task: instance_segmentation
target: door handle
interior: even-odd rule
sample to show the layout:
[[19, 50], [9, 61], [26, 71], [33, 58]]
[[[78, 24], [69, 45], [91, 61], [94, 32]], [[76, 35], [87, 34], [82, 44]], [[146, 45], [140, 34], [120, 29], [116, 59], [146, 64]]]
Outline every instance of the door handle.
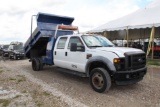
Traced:
[[55, 54], [56, 56], [56, 52], [55, 50]]
[[65, 52], [65, 56], [67, 56], [67, 52]]

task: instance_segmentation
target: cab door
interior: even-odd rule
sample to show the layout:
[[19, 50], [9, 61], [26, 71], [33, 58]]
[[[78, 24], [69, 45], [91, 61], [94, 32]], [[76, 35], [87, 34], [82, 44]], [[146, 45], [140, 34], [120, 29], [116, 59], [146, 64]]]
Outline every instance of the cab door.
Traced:
[[65, 54], [66, 50], [65, 46], [66, 48], [67, 37], [60, 37], [57, 41], [57, 42], [54, 49], [54, 64], [59, 67], [66, 68], [67, 68], [67, 61], [65, 60], [66, 58], [66, 52]]
[[71, 43], [76, 43], [79, 48], [82, 48], [80, 47], [85, 45], [84, 44], [81, 39], [81, 38], [77, 36], [73, 37], [75, 36], [71, 37], [70, 37], [67, 47], [66, 52], [67, 56], [66, 54], [65, 60], [67, 61], [67, 68], [71, 70], [82, 72], [85, 72], [85, 66], [87, 61], [86, 57], [86, 53], [85, 51], [81, 52], [83, 51], [74, 51], [76, 52], [70, 51], [71, 45]]

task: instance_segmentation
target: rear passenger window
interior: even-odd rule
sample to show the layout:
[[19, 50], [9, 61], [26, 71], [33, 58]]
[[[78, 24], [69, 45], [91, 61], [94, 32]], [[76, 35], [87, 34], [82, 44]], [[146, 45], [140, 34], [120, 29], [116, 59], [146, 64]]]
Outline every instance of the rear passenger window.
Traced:
[[61, 37], [58, 42], [57, 49], [64, 49], [65, 48], [65, 44], [67, 40], [67, 37]]

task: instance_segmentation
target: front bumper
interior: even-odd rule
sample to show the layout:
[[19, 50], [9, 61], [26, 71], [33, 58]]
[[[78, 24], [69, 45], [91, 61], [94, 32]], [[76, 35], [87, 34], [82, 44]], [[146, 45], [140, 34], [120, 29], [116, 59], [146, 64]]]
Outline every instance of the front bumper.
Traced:
[[25, 55], [23, 54], [16, 54], [16, 57], [21, 59], [25, 57]]
[[9, 53], [8, 52], [4, 52], [3, 55], [3, 57], [9, 57]]
[[147, 71], [147, 67], [143, 67], [145, 68], [136, 69], [138, 70], [124, 71], [117, 71], [113, 76], [113, 78], [116, 84], [119, 85], [128, 85], [136, 83], [142, 80]]
[[[17, 59], [21, 59], [25, 58], [25, 55], [23, 54], [15, 54], [15, 55]], [[14, 58], [14, 55], [12, 54], [9, 56], [12, 58]]]

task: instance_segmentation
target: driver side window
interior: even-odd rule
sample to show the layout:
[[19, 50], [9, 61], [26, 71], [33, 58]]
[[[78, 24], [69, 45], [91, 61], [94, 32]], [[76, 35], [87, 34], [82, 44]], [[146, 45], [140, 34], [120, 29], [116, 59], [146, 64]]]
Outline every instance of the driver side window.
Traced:
[[[83, 46], [83, 44], [79, 37], [71, 37], [68, 45], [68, 49], [70, 49], [71, 45], [71, 43], [77, 43], [77, 47], [78, 46]], [[79, 47], [79, 48], [80, 48], [81, 47]]]

